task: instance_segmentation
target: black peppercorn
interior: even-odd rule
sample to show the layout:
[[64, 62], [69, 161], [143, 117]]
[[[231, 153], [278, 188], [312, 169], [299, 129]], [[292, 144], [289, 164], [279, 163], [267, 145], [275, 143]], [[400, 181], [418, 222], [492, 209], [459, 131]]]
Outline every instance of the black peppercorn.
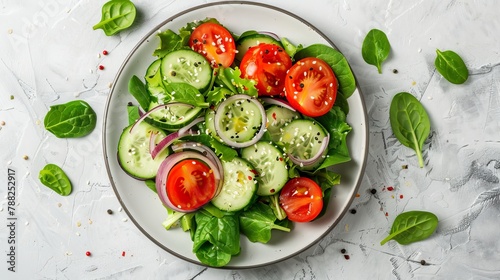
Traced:
[[370, 190], [371, 194], [376, 194], [377, 190], [373, 188], [373, 189]]
[[107, 213], [111, 215], [112, 213], [113, 215], [113, 212], [110, 208], [109, 210], [108, 208]]

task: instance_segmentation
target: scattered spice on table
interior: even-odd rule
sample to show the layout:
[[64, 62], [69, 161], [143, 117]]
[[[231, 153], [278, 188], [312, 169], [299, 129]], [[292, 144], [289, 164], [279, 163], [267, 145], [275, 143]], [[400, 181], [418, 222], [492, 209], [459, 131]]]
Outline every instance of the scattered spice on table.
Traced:
[[426, 261], [425, 260], [421, 260], [420, 263], [422, 265], [426, 265]]
[[393, 73], [396, 74], [398, 74], [398, 70], [397, 69], [393, 69]]
[[341, 249], [340, 253], [341, 252], [343, 254], [347, 253], [346, 252], [346, 249]]
[[358, 198], [359, 196], [360, 198], [360, 194], [358, 193], [354, 196]]
[[400, 199], [402, 199], [404, 198], [403, 194], [400, 194], [399, 198], [400, 196]]
[[402, 165], [402, 169], [408, 169], [408, 165]]
[[91, 256], [91, 252], [90, 251], [86, 251], [85, 255], [87, 256]]
[[107, 50], [103, 50], [102, 53], [104, 55], [108, 55], [108, 51]]
[[351, 259], [350, 258], [350, 256], [348, 255], [344, 255], [344, 258], [347, 260]]
[[122, 252], [121, 256], [124, 257], [125, 257], [126, 253], [127, 252], [123, 251]]
[[4, 121], [0, 121], [0, 125], [3, 126], [7, 125], [6, 124], [6, 122]]
[[106, 68], [102, 65], [99, 65], [99, 70], [103, 70]]
[[388, 191], [393, 191], [394, 189], [394, 187], [390, 186], [388, 187], [387, 188]]
[[350, 212], [352, 214], [356, 214], [357, 210], [356, 212], [356, 209], [351, 209]]
[[385, 212], [385, 216], [387, 217], [389, 215], [388, 212]]
[[10, 100], [14, 100], [15, 96], [14, 98], [14, 95], [10, 95]]
[[378, 191], [374, 188], [373, 188], [370, 190], [371, 194], [376, 194], [377, 192]]
[[28, 155], [24, 155], [23, 158], [24, 160], [28, 160], [29, 159]]
[[113, 211], [110, 209], [108, 209], [107, 212], [110, 216], [111, 215], [113, 214]]

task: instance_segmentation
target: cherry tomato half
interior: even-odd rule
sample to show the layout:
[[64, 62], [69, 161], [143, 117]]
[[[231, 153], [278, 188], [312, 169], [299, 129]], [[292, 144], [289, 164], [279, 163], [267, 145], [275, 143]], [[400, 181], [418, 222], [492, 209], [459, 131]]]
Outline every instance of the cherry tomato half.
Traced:
[[279, 199], [281, 207], [282, 207], [287, 215], [289, 220], [296, 222], [309, 222], [316, 218], [320, 213], [323, 207], [323, 198], [322, 191], [316, 182], [311, 179], [304, 177], [299, 177], [291, 179], [287, 182], [281, 191]]
[[272, 44], [261, 43], [259, 45], [252, 47], [246, 52], [241, 61], [240, 66], [243, 78], [247, 78], [256, 81], [256, 85], [259, 95], [283, 95], [287, 69], [288, 70], [292, 65], [292, 61], [289, 55], [279, 46]]
[[228, 67], [233, 63], [236, 52], [235, 43], [233, 38], [229, 31], [219, 24], [210, 22], [206, 22], [195, 28], [192, 33], [189, 40], [189, 46], [195, 51], [201, 54], [210, 62], [212, 67], [216, 68], [220, 66]]
[[331, 68], [327, 63], [320, 59], [311, 57], [300, 60], [290, 68], [285, 84], [286, 97], [291, 106], [306, 116], [315, 117], [323, 115], [331, 109], [335, 102], [338, 87], [337, 80]]
[[216, 190], [216, 185], [214, 173], [206, 164], [201, 161], [194, 159], [185, 159], [176, 164], [169, 172], [166, 183], [167, 195], [172, 203], [179, 208], [186, 210], [193, 210], [199, 208], [211, 200], [215, 194]]

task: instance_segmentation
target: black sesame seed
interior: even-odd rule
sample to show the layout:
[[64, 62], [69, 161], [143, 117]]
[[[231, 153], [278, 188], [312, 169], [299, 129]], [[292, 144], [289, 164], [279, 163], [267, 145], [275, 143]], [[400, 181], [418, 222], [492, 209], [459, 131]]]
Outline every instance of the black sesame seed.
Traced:
[[302, 83], [301, 82], [299, 86], [302, 88], [304, 88], [304, 84]]
[[176, 72], [174, 71], [172, 71], [170, 72], [171, 76], [176, 76]]

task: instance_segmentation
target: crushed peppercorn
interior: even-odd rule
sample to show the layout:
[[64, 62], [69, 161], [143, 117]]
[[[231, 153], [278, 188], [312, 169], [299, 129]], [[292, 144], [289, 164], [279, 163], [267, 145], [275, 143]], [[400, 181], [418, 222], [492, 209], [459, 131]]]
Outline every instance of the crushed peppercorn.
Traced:
[[426, 261], [425, 260], [421, 260], [420, 263], [422, 265], [426, 265]]
[[374, 188], [370, 190], [371, 194], [376, 194], [377, 190]]
[[107, 212], [109, 215], [113, 214], [113, 211], [110, 209], [108, 209]]
[[352, 214], [356, 214], [357, 213], [356, 209], [351, 209], [350, 212]]
[[346, 249], [341, 249], [341, 253], [344, 254], [346, 253]]

